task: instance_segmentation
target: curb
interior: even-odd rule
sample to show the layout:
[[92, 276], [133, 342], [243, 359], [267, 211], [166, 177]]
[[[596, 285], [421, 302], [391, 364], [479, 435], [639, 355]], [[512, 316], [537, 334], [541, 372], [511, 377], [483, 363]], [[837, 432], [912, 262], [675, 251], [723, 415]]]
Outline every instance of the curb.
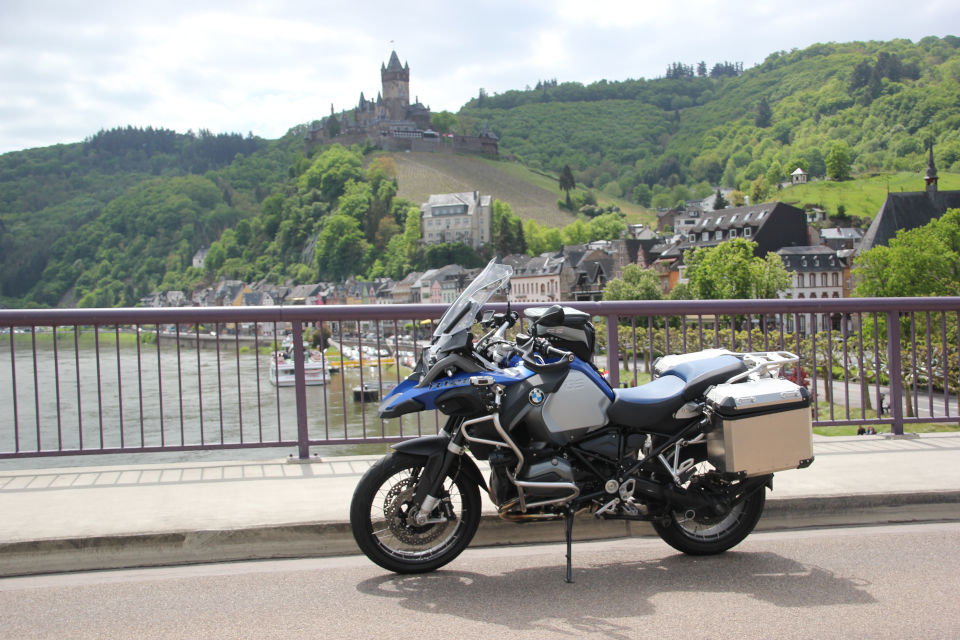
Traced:
[[[137, 534], [0, 543], [0, 577], [66, 572], [254, 560], [355, 555], [359, 553], [348, 522], [322, 522], [217, 530]], [[870, 494], [769, 499], [756, 531], [770, 531], [821, 527], [960, 520], [960, 491], [933, 491], [920, 493]], [[471, 546], [497, 546], [562, 542], [565, 538], [562, 523], [558, 521], [518, 524], [504, 521], [493, 515], [485, 514]], [[649, 523], [638, 521], [604, 521], [581, 516], [574, 527], [574, 538], [579, 541], [655, 535]]]

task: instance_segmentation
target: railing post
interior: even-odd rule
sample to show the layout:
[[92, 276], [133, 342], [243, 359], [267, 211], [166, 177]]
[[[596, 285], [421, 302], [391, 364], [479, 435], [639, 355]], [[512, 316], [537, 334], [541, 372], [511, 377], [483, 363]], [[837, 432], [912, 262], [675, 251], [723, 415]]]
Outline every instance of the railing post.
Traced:
[[888, 358], [888, 369], [890, 393], [889, 405], [892, 419], [891, 432], [896, 435], [903, 435], [903, 391], [901, 375], [900, 339], [899, 312], [893, 311], [886, 312], [887, 322]]
[[306, 395], [302, 322], [294, 320], [292, 324], [295, 379], [295, 393], [296, 397], [298, 457], [302, 460], [309, 460], [309, 454]]
[[618, 317], [616, 314], [607, 316], [607, 324], [608, 338], [607, 342], [608, 346], [607, 360], [608, 378], [611, 387], [618, 388], [620, 383], [619, 378], [619, 355], [618, 332]]

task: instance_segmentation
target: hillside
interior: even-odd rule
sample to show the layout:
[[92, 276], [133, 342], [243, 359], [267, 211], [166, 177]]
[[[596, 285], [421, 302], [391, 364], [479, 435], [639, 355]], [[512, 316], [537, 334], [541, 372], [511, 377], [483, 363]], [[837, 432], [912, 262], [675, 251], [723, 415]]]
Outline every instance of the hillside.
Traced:
[[[452, 262], [475, 263], [484, 258], [464, 245], [423, 246], [418, 243], [418, 206], [432, 193], [480, 189], [503, 203], [495, 211], [494, 246], [480, 252], [535, 251], [617, 234], [625, 221], [615, 214], [576, 218], [555, 205], [561, 195], [555, 178], [565, 164], [573, 168], [578, 202], [594, 197], [602, 207], [611, 202], [627, 213], [626, 221], [652, 221], [650, 210], [707, 195], [719, 186], [739, 188], [755, 202], [774, 198], [825, 207], [830, 214], [842, 204], [848, 214], [871, 218], [887, 190], [920, 190], [928, 145], [932, 142], [943, 189], [955, 188], [960, 162], [960, 38], [951, 36], [911, 41], [828, 43], [789, 52], [776, 52], [751, 70], [731, 62], [715, 66], [716, 73], [697, 75], [694, 65], [673, 64], [664, 79], [599, 81], [589, 85], [549, 82], [530, 90], [476, 98], [454, 115], [456, 129], [470, 135], [486, 126], [500, 137], [501, 161], [442, 154], [382, 154], [374, 148], [304, 147], [305, 124], [293, 128], [280, 140], [127, 128], [98, 133], [82, 143], [0, 154], [0, 302], [11, 306], [54, 305], [74, 300], [87, 307], [131, 304], [156, 288], [187, 288], [222, 277], [279, 282], [392, 275]], [[776, 190], [796, 165], [816, 178], [835, 174], [844, 180], [821, 180], [801, 189]], [[191, 266], [195, 255], [205, 247], [211, 248], [203, 268]]]
[[[777, 199], [803, 207], [818, 206], [830, 212], [836, 212], [841, 204], [848, 215], [871, 218], [878, 212], [888, 193], [901, 192], [922, 191], [924, 187], [923, 175], [916, 173], [892, 173], [875, 176], [866, 176], [856, 180], [839, 182], [835, 181], [819, 181], [785, 188], [777, 194]], [[939, 190], [960, 190], [960, 174], [941, 173], [938, 185]]]
[[425, 203], [431, 194], [462, 192], [477, 190], [510, 204], [514, 212], [524, 219], [532, 219], [549, 226], [563, 226], [575, 220], [573, 214], [558, 209], [556, 202], [562, 195], [556, 187], [556, 181], [550, 181], [551, 190], [542, 184], [533, 184], [534, 174], [525, 169], [523, 176], [504, 170], [505, 162], [490, 162], [474, 156], [425, 153], [394, 153], [389, 155], [396, 163], [399, 186], [398, 196], [416, 203]]
[[484, 123], [501, 138], [501, 153], [511, 154], [532, 168], [556, 172], [569, 163], [578, 182], [611, 195], [621, 195], [646, 205], [673, 206], [696, 184], [731, 187], [768, 197], [777, 183], [798, 165], [816, 177], [827, 175], [827, 159], [836, 144], [844, 148], [853, 174], [923, 170], [927, 145], [934, 142], [937, 165], [941, 172], [960, 170], [960, 37], [925, 38], [916, 44], [906, 40], [818, 44], [802, 50], [772, 53], [763, 63], [740, 74], [699, 77], [692, 73], [653, 80], [602, 81], [588, 85], [562, 83], [474, 99], [459, 112], [461, 126], [477, 128]]

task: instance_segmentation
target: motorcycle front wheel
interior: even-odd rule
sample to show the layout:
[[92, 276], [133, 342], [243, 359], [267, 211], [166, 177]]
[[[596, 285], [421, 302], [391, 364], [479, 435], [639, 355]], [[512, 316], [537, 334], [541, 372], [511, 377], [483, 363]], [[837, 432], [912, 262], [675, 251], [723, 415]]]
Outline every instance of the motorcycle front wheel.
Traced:
[[728, 513], [722, 517], [702, 514], [695, 512], [674, 512], [668, 524], [656, 521], [652, 524], [658, 535], [673, 548], [690, 555], [710, 555], [722, 553], [738, 544], [752, 532], [760, 518], [765, 504], [765, 491], [762, 487], [732, 507]]
[[436, 508], [429, 515], [429, 523], [417, 525], [411, 514], [411, 502], [425, 462], [424, 458], [393, 452], [380, 460], [365, 473], [355, 490], [350, 509], [352, 532], [358, 545], [365, 555], [384, 569], [398, 573], [423, 573], [435, 570], [456, 558], [467, 546], [478, 528], [481, 512], [481, 501], [478, 486], [454, 469], [444, 480]]

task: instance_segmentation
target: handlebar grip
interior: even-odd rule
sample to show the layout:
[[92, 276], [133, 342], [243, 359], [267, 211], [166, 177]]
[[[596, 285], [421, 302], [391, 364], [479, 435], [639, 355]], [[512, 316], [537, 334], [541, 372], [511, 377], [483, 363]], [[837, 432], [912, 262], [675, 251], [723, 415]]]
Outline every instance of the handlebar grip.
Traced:
[[568, 368], [572, 362], [574, 357], [573, 353], [571, 352], [548, 348], [547, 352], [553, 351], [561, 356], [559, 360], [548, 363], [537, 363], [530, 355], [531, 351], [524, 351], [521, 356], [522, 360], [527, 367], [533, 371], [538, 372], [547, 372], [560, 370]]

